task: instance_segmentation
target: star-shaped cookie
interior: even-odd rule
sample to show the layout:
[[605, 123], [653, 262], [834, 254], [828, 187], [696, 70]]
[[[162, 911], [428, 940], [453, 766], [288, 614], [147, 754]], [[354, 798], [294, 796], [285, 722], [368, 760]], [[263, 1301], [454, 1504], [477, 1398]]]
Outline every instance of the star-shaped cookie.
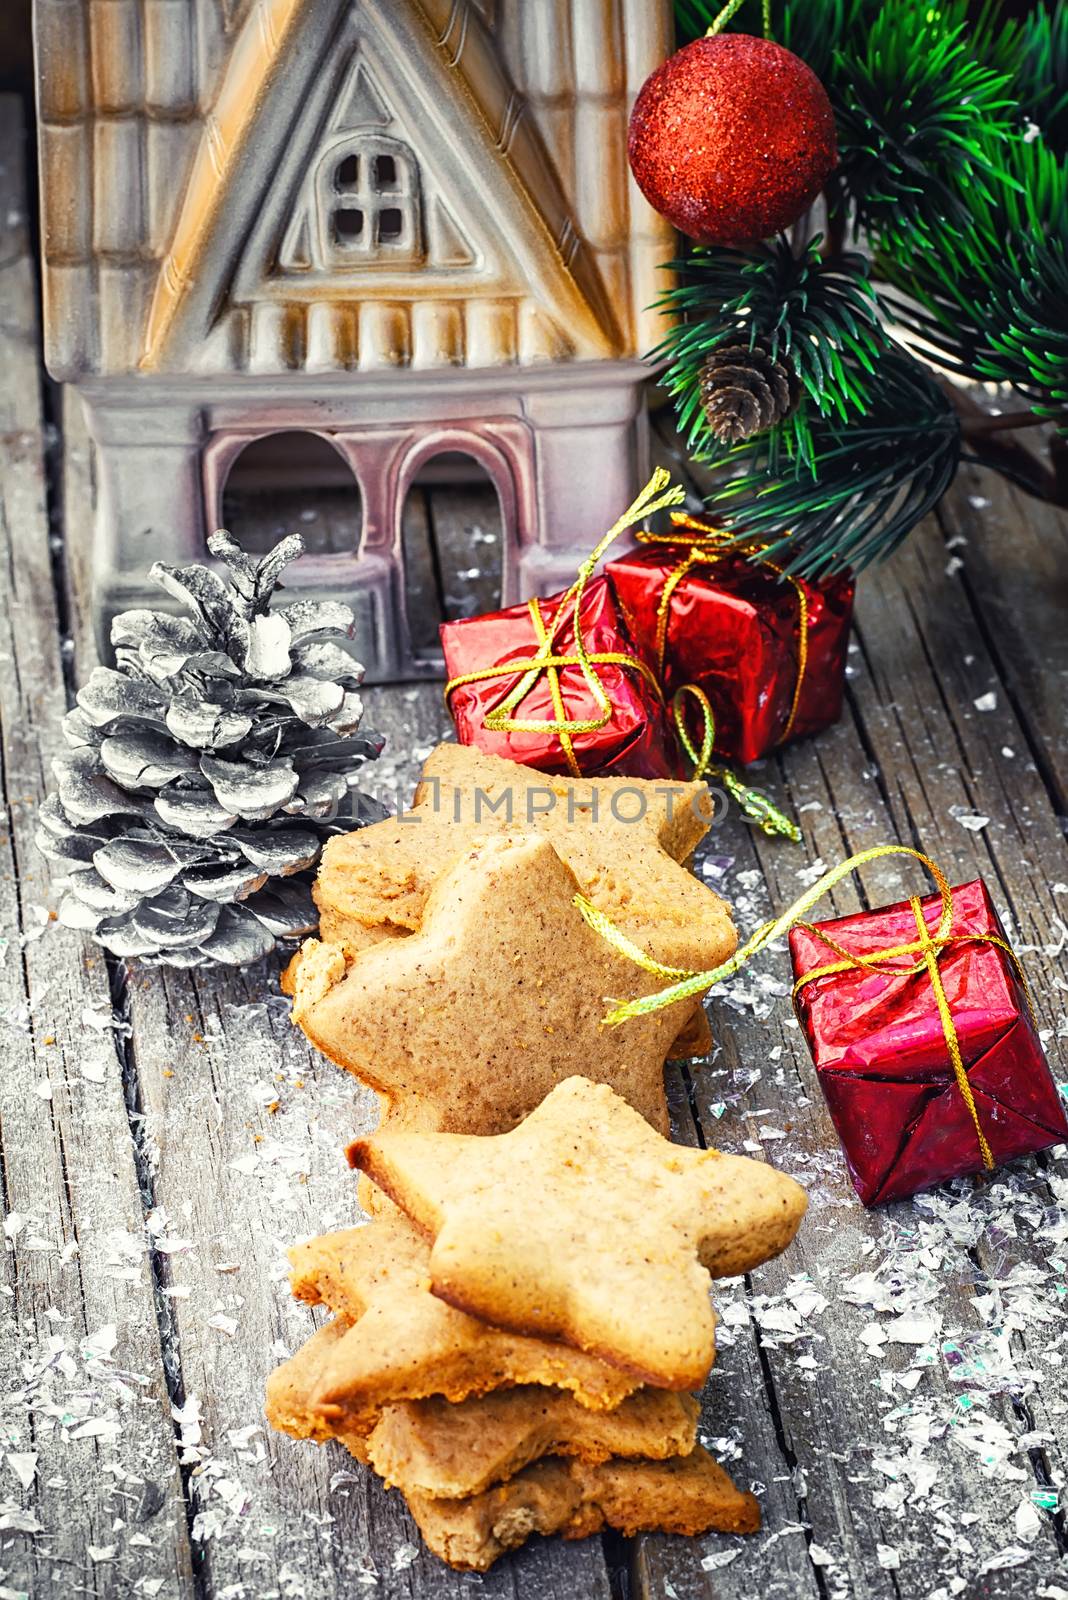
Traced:
[[473, 838], [504, 831], [542, 832], [551, 838], [579, 880], [583, 892], [637, 940], [651, 925], [660, 928], [665, 921], [702, 924], [719, 961], [732, 952], [736, 936], [724, 903], [681, 866], [708, 830], [706, 786], [635, 779], [576, 779], [553, 777], [467, 746], [442, 743], [427, 758], [411, 811], [327, 841], [313, 894], [320, 909], [322, 939], [361, 948], [380, 939], [414, 932], [421, 926], [427, 896], [440, 873]]
[[353, 1329], [339, 1317], [316, 1332], [269, 1380], [267, 1412], [272, 1425], [294, 1436], [324, 1442], [334, 1436], [390, 1485], [403, 1491], [455, 1498], [480, 1493], [546, 1455], [564, 1455], [595, 1463], [616, 1456], [661, 1459], [689, 1453], [695, 1446], [699, 1406], [692, 1396], [641, 1387], [611, 1410], [591, 1410], [562, 1388], [532, 1384], [503, 1388], [454, 1403], [440, 1395], [390, 1403], [377, 1414], [362, 1414], [352, 1418], [323, 1411], [319, 1396], [334, 1351]]
[[[726, 904], [682, 865], [708, 830], [708, 806], [705, 785], [608, 778], [577, 780], [551, 776], [464, 745], [442, 744], [427, 759], [412, 811], [328, 841], [313, 892], [320, 911], [320, 939], [353, 951], [419, 930], [432, 885], [473, 839], [490, 833], [519, 830], [546, 834], [575, 874], [583, 893], [634, 940], [669, 965], [680, 965], [678, 940], [699, 950], [698, 968], [709, 971], [735, 949], [736, 936]], [[675, 1056], [706, 1054], [712, 1043], [699, 999], [675, 1014], [680, 1036], [670, 1051]], [[304, 952], [293, 958], [282, 985], [293, 993]]]
[[388, 1406], [366, 1441], [366, 1458], [387, 1484], [405, 1492], [457, 1498], [480, 1493], [547, 1455], [569, 1456], [594, 1463], [616, 1456], [662, 1460], [694, 1449], [699, 1408], [692, 1396], [642, 1387], [611, 1412], [588, 1410], [563, 1390], [530, 1385], [500, 1390], [455, 1404], [438, 1397]]
[[749, 1534], [760, 1529], [760, 1507], [752, 1494], [737, 1489], [723, 1469], [699, 1446], [689, 1455], [662, 1461], [613, 1459], [598, 1465], [552, 1458], [537, 1462], [507, 1482], [473, 1497], [453, 1500], [412, 1493], [406, 1499], [426, 1544], [442, 1559], [459, 1570], [486, 1571], [501, 1554], [524, 1543], [531, 1533], [560, 1534], [565, 1538], [584, 1538], [609, 1525], [630, 1536], [642, 1531], [661, 1531], [692, 1536], [711, 1530]]
[[[266, 1415], [272, 1426], [297, 1438], [326, 1442], [338, 1434], [333, 1414], [320, 1410], [316, 1404], [316, 1397], [337, 1348], [351, 1330], [352, 1323], [344, 1317], [336, 1317], [317, 1330], [294, 1355], [273, 1370], [268, 1379], [266, 1393]], [[359, 1415], [354, 1425], [354, 1435], [365, 1434], [374, 1424], [376, 1417]], [[367, 1460], [364, 1450], [360, 1458]]]
[[[492, 1329], [432, 1296], [429, 1285], [429, 1244], [402, 1215], [384, 1216], [367, 1226], [321, 1236], [291, 1249], [293, 1294], [307, 1303], [326, 1305], [341, 1321], [331, 1335], [325, 1328], [271, 1377], [280, 1427], [301, 1437], [322, 1437], [324, 1432], [366, 1432], [386, 1405], [401, 1400], [441, 1394], [453, 1402], [516, 1383], [558, 1386], [592, 1409], [613, 1409], [638, 1386], [635, 1379], [583, 1352], [560, 1344]], [[296, 1416], [294, 1395], [304, 1395]]]
[[[472, 842], [427, 897], [420, 932], [352, 953], [336, 945], [312, 945], [298, 972], [293, 1016], [314, 1044], [396, 1105], [409, 1124], [444, 1131], [491, 1134], [514, 1127], [558, 1082], [580, 1070], [591, 1079], [612, 1085], [658, 1130], [668, 1131], [662, 1068], [679, 1028], [675, 1006], [654, 1012], [623, 1027], [605, 1026], [606, 997], [655, 990], [663, 981], [635, 967], [588, 927], [573, 903], [578, 884], [546, 835], [497, 835]], [[705, 949], [702, 931], [677, 929], [670, 941], [675, 964], [695, 970]], [[663, 959], [664, 939], [653, 953]]]
[[673, 1145], [658, 1135], [609, 1087], [575, 1076], [558, 1085], [526, 1120], [511, 1132], [488, 1138], [384, 1129], [351, 1145], [348, 1156], [434, 1240], [429, 1268], [434, 1296], [500, 1327], [566, 1341], [664, 1389], [697, 1389], [705, 1381], [714, 1355], [714, 1319], [708, 1296], [710, 1278], [741, 1274], [782, 1251], [794, 1236], [806, 1206], [804, 1192], [792, 1179], [757, 1161]]

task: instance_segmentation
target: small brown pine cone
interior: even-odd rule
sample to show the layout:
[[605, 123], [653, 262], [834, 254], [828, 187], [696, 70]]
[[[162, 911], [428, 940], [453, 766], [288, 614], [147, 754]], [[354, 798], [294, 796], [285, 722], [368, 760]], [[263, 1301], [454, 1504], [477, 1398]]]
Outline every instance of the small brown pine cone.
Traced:
[[799, 386], [792, 365], [786, 357], [773, 358], [764, 346], [757, 344], [751, 347], [740, 345], [723, 345], [714, 350], [701, 369], [700, 392], [709, 427], [717, 441], [726, 445], [735, 444], [771, 427], [785, 418], [798, 402]]

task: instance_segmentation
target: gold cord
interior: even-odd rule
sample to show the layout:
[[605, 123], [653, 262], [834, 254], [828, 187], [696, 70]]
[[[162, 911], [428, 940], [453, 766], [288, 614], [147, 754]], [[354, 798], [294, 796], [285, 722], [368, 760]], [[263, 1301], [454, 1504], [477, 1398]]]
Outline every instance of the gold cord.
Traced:
[[[728, 961], [707, 972], [689, 973], [658, 963], [632, 943], [602, 912], [580, 894], [573, 900], [588, 924], [621, 954], [649, 972], [668, 981], [670, 986], [656, 993], [613, 1005], [605, 1023], [618, 1024], [699, 994], [737, 973], [755, 953], [796, 925], [803, 927], [841, 957], [838, 961], [812, 969], [796, 981], [792, 990], [794, 1002], [803, 987], [819, 978], [860, 968], [897, 976], [912, 976], [925, 969], [929, 974], [954, 1075], [974, 1125], [984, 1166], [991, 1169], [995, 1162], [982, 1128], [939, 966], [940, 955], [953, 945], [970, 942], [991, 944], [1006, 954], [1023, 990], [1029, 1015], [1034, 1025], [1035, 1014], [1028, 982], [1017, 954], [1005, 940], [995, 933], [952, 934], [953, 907], [949, 882], [934, 860], [909, 846], [883, 845], [858, 853], [832, 869], [778, 917], [762, 925]], [[939, 923], [933, 935], [927, 927], [918, 896], [909, 899], [919, 929], [916, 940], [864, 955], [848, 951], [820, 929], [803, 919], [820, 898], [849, 874], [872, 861], [893, 855], [906, 855], [920, 862], [935, 880], [941, 903]], [[891, 964], [909, 956], [918, 958], [905, 968]]]

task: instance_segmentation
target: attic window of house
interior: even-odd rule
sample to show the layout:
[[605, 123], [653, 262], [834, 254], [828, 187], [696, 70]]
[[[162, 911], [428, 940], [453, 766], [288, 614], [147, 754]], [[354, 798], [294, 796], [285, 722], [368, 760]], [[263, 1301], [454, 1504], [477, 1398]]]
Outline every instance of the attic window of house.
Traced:
[[354, 267], [409, 260], [418, 254], [421, 246], [421, 221], [418, 165], [409, 146], [375, 134], [349, 137], [326, 152], [319, 165], [316, 188], [319, 217], [320, 249], [325, 267]]

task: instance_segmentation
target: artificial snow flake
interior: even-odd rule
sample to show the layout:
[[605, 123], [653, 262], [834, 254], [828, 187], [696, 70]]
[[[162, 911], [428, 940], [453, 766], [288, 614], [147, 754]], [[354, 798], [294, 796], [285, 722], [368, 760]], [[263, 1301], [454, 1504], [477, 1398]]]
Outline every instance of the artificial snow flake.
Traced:
[[950, 813], [960, 825], [969, 831], [974, 832], [982, 831], [990, 824], [990, 817], [979, 813], [969, 812], [951, 806]]
[[122, 1431], [121, 1423], [114, 1417], [88, 1418], [72, 1430], [70, 1436], [72, 1440], [82, 1440], [90, 1438], [96, 1438], [113, 1442], [118, 1439]]
[[1005, 1547], [983, 1563], [979, 1570], [979, 1575], [983, 1576], [989, 1573], [1013, 1568], [1023, 1565], [1032, 1559], [1032, 1553], [1018, 1546], [1009, 1545]]
[[192, 1538], [198, 1542], [206, 1542], [220, 1534], [225, 1526], [225, 1516], [219, 1511], [213, 1508], [197, 1513], [194, 1518], [191, 1531]]
[[11, 1452], [6, 1454], [5, 1461], [24, 1489], [30, 1489], [35, 1477], [38, 1458], [38, 1452]]
[[108, 1359], [113, 1353], [117, 1343], [117, 1331], [116, 1324], [104, 1324], [95, 1332], [82, 1341], [80, 1348], [83, 1359], [87, 1361]]
[[180, 1428], [180, 1442], [186, 1446], [197, 1446], [201, 1441], [202, 1437], [200, 1404], [198, 1396], [188, 1396], [183, 1406], [172, 1406], [171, 1415]]
[[1015, 1534], [1018, 1539], [1026, 1542], [1033, 1541], [1041, 1531], [1042, 1521], [1038, 1511], [1029, 1498], [1020, 1501], [1015, 1512], [1014, 1523]]
[[195, 1246], [192, 1240], [177, 1236], [173, 1237], [167, 1236], [155, 1239], [153, 1247], [157, 1253], [168, 1256], [181, 1255], [193, 1250]]
[[940, 1313], [924, 1312], [919, 1314], [903, 1314], [883, 1328], [884, 1335], [889, 1341], [919, 1345], [928, 1344], [937, 1334], [941, 1326], [942, 1319]]
[[24, 1510], [15, 1503], [0, 1501], [0, 1532], [12, 1532], [33, 1534], [45, 1531], [44, 1526], [31, 1512]]
[[247, 1450], [251, 1443], [252, 1439], [264, 1430], [257, 1424], [250, 1424], [239, 1428], [227, 1430], [227, 1438], [232, 1447], [238, 1450]]
[[715, 1552], [702, 1558], [700, 1565], [703, 1571], [710, 1571], [720, 1569], [732, 1563], [742, 1553], [740, 1549], [729, 1549]]

